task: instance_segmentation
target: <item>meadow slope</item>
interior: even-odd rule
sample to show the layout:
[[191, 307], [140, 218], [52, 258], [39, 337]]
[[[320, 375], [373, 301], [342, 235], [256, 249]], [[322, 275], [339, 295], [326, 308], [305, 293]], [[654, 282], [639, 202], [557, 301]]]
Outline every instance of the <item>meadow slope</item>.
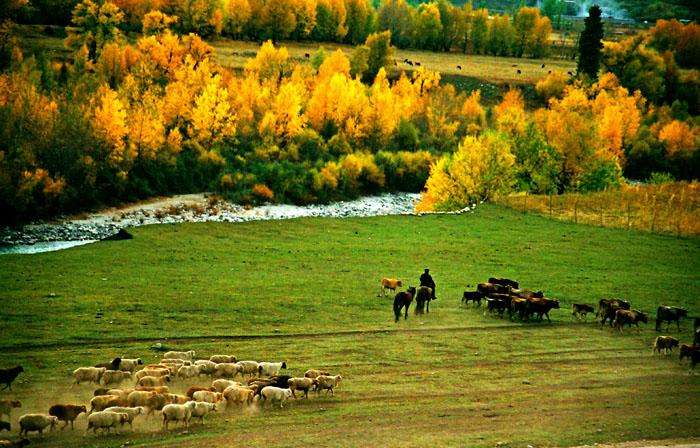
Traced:
[[[22, 363], [27, 371], [4, 397], [22, 398], [24, 411], [44, 411], [56, 401], [88, 402], [90, 387], [70, 387], [70, 370], [121, 354], [158, 360], [148, 347], [157, 341], [207, 354], [232, 352], [241, 359], [286, 360], [295, 375], [311, 367], [325, 367], [346, 377], [336, 396], [298, 400], [285, 409], [222, 413], [189, 431], [160, 432], [158, 417], [140, 421], [135, 432], [105, 437], [84, 436], [84, 417], [79, 418], [80, 430], [42, 437], [41, 446], [157, 446], [224, 446], [229, 444], [291, 446], [491, 446], [502, 441], [513, 447], [576, 445], [646, 439], [700, 440], [700, 379], [674, 357], [652, 356], [653, 326], [620, 335], [596, 324], [571, 322], [569, 308], [572, 301], [594, 303], [602, 296], [628, 297], [635, 307], [650, 312], [660, 303], [688, 306], [695, 315], [700, 314], [696, 291], [700, 286], [700, 241], [558, 222], [487, 204], [471, 214], [414, 217], [402, 216], [355, 219], [307, 219], [231, 224], [158, 225], [133, 229], [135, 240], [99, 243], [54, 253], [2, 256], [0, 262], [2, 337], [0, 341], [0, 366]], [[562, 302], [562, 309], [554, 311], [551, 324], [522, 324], [483, 316], [482, 311], [458, 305], [464, 288], [491, 275], [515, 277], [526, 287], [541, 288]], [[414, 283], [424, 266], [430, 266], [438, 286], [439, 300], [432, 305], [430, 315], [393, 324], [390, 299], [377, 298], [379, 277], [395, 275]], [[679, 335], [685, 343], [691, 336], [688, 322]]]

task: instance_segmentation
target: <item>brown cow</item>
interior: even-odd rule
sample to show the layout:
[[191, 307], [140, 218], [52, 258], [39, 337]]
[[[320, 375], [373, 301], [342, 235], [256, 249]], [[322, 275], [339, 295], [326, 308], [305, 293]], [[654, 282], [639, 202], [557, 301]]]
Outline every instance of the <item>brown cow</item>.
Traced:
[[680, 353], [679, 360], [682, 361], [686, 357], [690, 358], [692, 353], [695, 352], [700, 352], [700, 345], [694, 345], [682, 344], [680, 347]]
[[477, 291], [487, 296], [491, 294], [510, 294], [510, 287], [497, 284], [487, 283], [479, 283], [477, 286]]
[[633, 323], [639, 329], [638, 322], [648, 323], [648, 319], [646, 315], [640, 311], [636, 310], [632, 310], [618, 309], [615, 313], [615, 318], [613, 322], [613, 326], [621, 332], [624, 325], [630, 326], [630, 328]]
[[540, 299], [529, 299], [528, 301], [529, 303], [528, 308], [531, 314], [537, 314], [538, 320], [542, 321], [545, 315], [550, 323], [551, 321], [549, 316], [549, 312], [553, 309], [559, 309], [560, 307], [558, 300], [542, 298]]

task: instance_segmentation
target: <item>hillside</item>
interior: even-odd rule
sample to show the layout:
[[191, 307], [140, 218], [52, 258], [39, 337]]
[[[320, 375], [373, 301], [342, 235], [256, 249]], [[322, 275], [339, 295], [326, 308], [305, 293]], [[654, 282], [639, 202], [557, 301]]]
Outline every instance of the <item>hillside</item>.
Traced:
[[[58, 252], [24, 256], [4, 256], [0, 279], [5, 288], [0, 318], [4, 323], [0, 365], [21, 363], [27, 371], [4, 397], [22, 399], [22, 412], [44, 412], [52, 402], [89, 402], [92, 386], [70, 386], [70, 370], [123, 354], [154, 362], [160, 356], [147, 348], [157, 341], [206, 356], [215, 353], [233, 353], [241, 359], [286, 360], [292, 375], [311, 367], [328, 369], [345, 377], [335, 395], [292, 401], [282, 410], [254, 407], [220, 412], [187, 430], [161, 431], [159, 417], [138, 418], [133, 431], [107, 437], [83, 434], [84, 417], [78, 418], [75, 431], [66, 430], [35, 439], [36, 446], [182, 446], [197, 447], [236, 444], [300, 446], [495, 446], [566, 446], [645, 439], [698, 440], [700, 376], [689, 376], [676, 356], [651, 355], [654, 323], [620, 334], [598, 324], [571, 321], [571, 302], [595, 303], [601, 297], [620, 296], [630, 299], [634, 307], [651, 313], [659, 303], [687, 306], [697, 316], [700, 305], [692, 292], [700, 288], [700, 245], [697, 239], [673, 238], [556, 222], [489, 205], [465, 215], [355, 219], [309, 219], [241, 224], [196, 224], [152, 226], [134, 229], [135, 240], [99, 243]], [[561, 302], [561, 309], [552, 311], [552, 323], [521, 323], [484, 315], [484, 310], [459, 305], [462, 290], [493, 275], [516, 277], [525, 287], [540, 288]], [[390, 298], [377, 297], [380, 276], [398, 276], [411, 285], [425, 266], [430, 267], [438, 286], [438, 300], [431, 305], [430, 314], [393, 324]], [[173, 390], [182, 391], [191, 383], [208, 384], [208, 378], [172, 383]], [[672, 333], [687, 342], [690, 324], [684, 322], [682, 333]], [[674, 296], [663, 294], [668, 284], [674, 285]]]

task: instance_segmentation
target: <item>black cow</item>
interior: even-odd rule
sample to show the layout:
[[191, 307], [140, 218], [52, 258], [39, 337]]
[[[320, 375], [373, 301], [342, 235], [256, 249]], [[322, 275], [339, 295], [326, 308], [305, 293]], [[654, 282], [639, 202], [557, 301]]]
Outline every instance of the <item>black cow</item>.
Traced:
[[545, 315], [550, 323], [551, 321], [549, 316], [549, 312], [553, 309], [559, 309], [560, 307], [558, 300], [550, 299], [529, 299], [528, 302], [529, 302], [528, 309], [531, 314], [537, 314], [538, 320], [542, 321]]
[[585, 320], [587, 316], [587, 313], [592, 313], [595, 311], [594, 307], [586, 304], [572, 303], [572, 317], [575, 317], [579, 320]]
[[657, 311], [656, 324], [655, 330], [660, 332], [660, 327], [662, 322], [667, 322], [667, 331], [671, 322], [675, 321], [677, 324], [677, 330], [680, 331], [680, 321], [682, 318], [687, 316], [687, 310], [683, 308], [677, 307], [665, 306], [663, 305], [658, 307]]
[[492, 277], [488, 279], [488, 283], [505, 286], [509, 286], [514, 289], [519, 289], [519, 284], [517, 281], [505, 278], [496, 278]]
[[504, 312], [508, 306], [504, 300], [496, 298], [486, 298], [487, 304], [487, 311], [489, 314], [493, 314], [493, 312], [497, 312], [500, 317], [503, 317]]
[[479, 306], [480, 308], [481, 304], [481, 301], [484, 297], [484, 295], [478, 291], [464, 291], [461, 303], [468, 304], [468, 302], [473, 301], [475, 305]]

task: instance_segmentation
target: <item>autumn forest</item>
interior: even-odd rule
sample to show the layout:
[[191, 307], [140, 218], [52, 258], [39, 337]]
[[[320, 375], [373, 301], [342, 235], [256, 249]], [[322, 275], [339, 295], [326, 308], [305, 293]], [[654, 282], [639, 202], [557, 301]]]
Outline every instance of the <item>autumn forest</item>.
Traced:
[[[485, 104], [478, 89], [466, 91], [442, 79], [441, 73], [421, 67], [402, 68], [394, 56], [394, 47], [533, 58], [547, 56], [554, 31], [550, 19], [536, 8], [520, 8], [513, 16], [453, 5], [443, 0], [413, 7], [400, 0], [386, 0], [377, 9], [369, 0], [236, 0], [188, 3], [189, 9], [175, 3], [83, 0], [72, 9], [65, 44], [73, 56], [61, 62], [22, 48], [13, 14], [27, 4], [10, 1], [2, 28], [0, 91], [0, 217], [9, 222], [19, 222], [162, 194], [213, 191], [238, 203], [286, 202], [300, 204], [326, 202], [389, 191], [423, 192], [419, 210], [452, 210], [508, 192], [555, 193], [598, 191], [617, 187], [629, 180], [692, 180], [698, 178], [700, 130], [700, 26], [669, 20], [615, 41], [601, 38], [593, 72], [580, 59], [577, 74], [552, 70], [534, 86], [535, 98], [526, 98], [520, 86], [506, 86], [496, 104]], [[223, 66], [207, 39], [220, 35], [263, 42], [241, 71]], [[351, 52], [318, 49], [301, 60], [289, 56], [284, 39], [345, 42], [355, 46]]]

